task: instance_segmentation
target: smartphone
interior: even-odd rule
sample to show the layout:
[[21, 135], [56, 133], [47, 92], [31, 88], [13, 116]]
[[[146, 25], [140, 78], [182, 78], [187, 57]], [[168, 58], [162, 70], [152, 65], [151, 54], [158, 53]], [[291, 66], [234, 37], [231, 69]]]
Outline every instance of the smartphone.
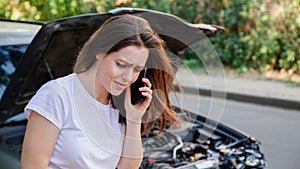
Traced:
[[140, 86], [141, 87], [145, 87], [146, 85], [143, 81], [142, 83], [142, 78], [146, 78], [147, 70], [147, 68], [144, 69], [144, 70], [140, 72], [138, 79], [130, 86], [131, 90], [131, 104], [134, 105], [144, 101], [147, 98], [141, 94], [141, 91], [139, 91]]

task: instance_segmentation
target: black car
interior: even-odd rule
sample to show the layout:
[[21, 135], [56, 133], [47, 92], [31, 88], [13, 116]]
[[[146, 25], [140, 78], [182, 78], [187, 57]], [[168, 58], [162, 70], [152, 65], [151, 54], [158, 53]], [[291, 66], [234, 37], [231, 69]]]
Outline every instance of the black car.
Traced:
[[[88, 14], [60, 19], [45, 23], [35, 23], [0, 20], [0, 72], [1, 76], [0, 83], [0, 168], [10, 169], [18, 168], [27, 121], [23, 112], [24, 107], [39, 88], [48, 81], [68, 74], [72, 72], [72, 67], [78, 52], [88, 38], [104, 21], [113, 16], [127, 13], [141, 16], [147, 19], [155, 31], [164, 39], [172, 57], [176, 56], [183, 57], [183, 52], [192, 44], [200, 41], [204, 38], [216, 35], [222, 28], [217, 26], [202, 24], [192, 24], [172, 15], [150, 10], [131, 8], [120, 8], [106, 13], [96, 14]], [[179, 129], [167, 129], [159, 136], [155, 127], [149, 134], [143, 137], [144, 160], [140, 168], [162, 169], [167, 168], [195, 169], [210, 168], [266, 168], [265, 158], [259, 147], [259, 143], [253, 137], [193, 112], [186, 111], [174, 106], [179, 115], [186, 121]], [[201, 135], [208, 136], [205, 140], [201, 139]]]

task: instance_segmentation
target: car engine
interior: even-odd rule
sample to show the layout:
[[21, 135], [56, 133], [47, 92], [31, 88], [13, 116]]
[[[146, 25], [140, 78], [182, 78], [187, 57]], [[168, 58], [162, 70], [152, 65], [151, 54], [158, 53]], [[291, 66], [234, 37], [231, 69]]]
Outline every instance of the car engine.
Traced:
[[202, 126], [199, 122], [193, 123], [187, 122], [184, 126], [179, 129], [169, 129], [158, 135], [158, 130], [154, 130], [149, 134], [143, 138], [144, 159], [140, 169], [174, 169], [172, 168], [180, 169], [208, 169], [206, 168], [230, 169], [266, 168], [267, 164], [263, 154], [259, 149], [258, 142], [251, 137], [246, 137], [242, 139], [227, 135], [225, 131], [221, 131], [219, 126], [207, 140], [201, 140], [200, 134], [206, 133]]

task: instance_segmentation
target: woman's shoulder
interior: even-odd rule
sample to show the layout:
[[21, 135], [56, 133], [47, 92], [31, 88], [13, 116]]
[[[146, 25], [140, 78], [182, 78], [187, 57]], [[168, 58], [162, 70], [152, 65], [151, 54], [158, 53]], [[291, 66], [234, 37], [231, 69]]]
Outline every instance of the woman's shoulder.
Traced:
[[36, 98], [37, 96], [44, 97], [50, 97], [50, 96], [54, 98], [63, 98], [70, 97], [70, 95], [72, 92], [73, 77], [71, 76], [75, 76], [72, 74], [71, 74], [55, 79], [51, 80], [42, 85], [35, 94]]
[[72, 86], [75, 75], [75, 73], [71, 73], [71, 74], [66, 75], [49, 81], [42, 86], [41, 89], [47, 88], [54, 91], [59, 90], [59, 91], [71, 89], [69, 88]]
[[71, 90], [73, 89], [68, 89], [68, 86], [70, 86], [72, 81], [72, 74], [66, 76], [52, 80], [49, 81], [42, 86], [35, 94], [30, 100], [29, 102], [24, 109], [25, 115], [28, 119], [32, 110], [39, 113], [41, 115], [46, 118], [54, 124], [59, 128], [61, 128], [66, 120], [68, 116], [68, 113], [70, 109], [70, 104]]

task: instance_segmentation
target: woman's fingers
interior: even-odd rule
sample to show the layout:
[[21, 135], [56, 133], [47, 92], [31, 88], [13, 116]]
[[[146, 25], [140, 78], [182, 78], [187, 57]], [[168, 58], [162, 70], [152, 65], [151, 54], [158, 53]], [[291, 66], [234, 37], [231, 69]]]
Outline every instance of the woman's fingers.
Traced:
[[147, 78], [142, 78], [142, 80], [146, 85], [147, 87], [151, 89], [152, 85], [149, 79]]
[[152, 94], [152, 90], [150, 88], [146, 87], [142, 87], [138, 89], [140, 90], [138, 91], [145, 92], [151, 94]]
[[152, 97], [152, 92], [153, 92], [151, 88], [152, 86], [151, 82], [148, 80], [150, 79], [144, 78], [141, 80], [147, 85], [144, 87], [140, 87], [139, 90], [140, 91], [142, 92], [142, 95], [146, 96], [146, 97], [151, 99]]

